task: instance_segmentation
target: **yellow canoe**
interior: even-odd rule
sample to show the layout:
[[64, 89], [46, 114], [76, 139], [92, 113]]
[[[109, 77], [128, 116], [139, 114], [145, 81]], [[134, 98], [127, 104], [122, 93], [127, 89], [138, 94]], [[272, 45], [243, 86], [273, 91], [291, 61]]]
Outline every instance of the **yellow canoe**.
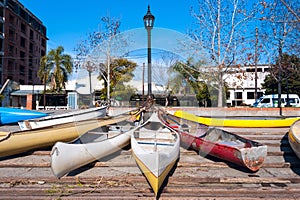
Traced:
[[66, 142], [70, 141], [75, 139], [81, 135], [89, 131], [99, 127], [132, 118], [133, 115], [125, 114], [114, 117], [111, 117], [85, 120], [57, 125], [41, 128], [30, 130], [10, 132], [0, 132], [0, 157], [8, 156], [24, 152], [38, 148], [47, 147], [52, 145], [59, 141]]
[[265, 128], [286, 127], [290, 127], [296, 120], [300, 119], [300, 117], [287, 117], [283, 118], [279, 117], [239, 117], [241, 118], [235, 117], [222, 118], [206, 117], [197, 116], [195, 115], [181, 110], [177, 110], [174, 114], [175, 116], [179, 117], [200, 123], [210, 126], [221, 127], [235, 127], [256, 128]]

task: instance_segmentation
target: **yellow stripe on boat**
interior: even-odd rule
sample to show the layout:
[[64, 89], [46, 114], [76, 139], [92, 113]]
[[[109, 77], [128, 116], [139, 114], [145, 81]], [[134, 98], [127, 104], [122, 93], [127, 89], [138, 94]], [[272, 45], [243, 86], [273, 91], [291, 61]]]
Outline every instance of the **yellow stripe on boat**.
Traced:
[[224, 118], [202, 117], [180, 110], [176, 110], [178, 111], [175, 111], [174, 115], [181, 118], [186, 119], [200, 123], [210, 126], [223, 127], [238, 127], [259, 128], [263, 128], [282, 127], [290, 127], [296, 120], [300, 119], [300, 117], [291, 117], [279, 119], [240, 119]]
[[146, 177], [152, 188], [156, 196], [166, 177], [167, 176], [174, 165], [177, 159], [173, 161], [170, 163], [159, 177], [156, 177], [148, 168], [134, 153], [133, 151], [132, 153], [133, 157], [134, 157], [137, 164], [143, 173]]
[[288, 136], [291, 141], [292, 142], [297, 143], [296, 139], [293, 134], [292, 130], [289, 130], [289, 132]]

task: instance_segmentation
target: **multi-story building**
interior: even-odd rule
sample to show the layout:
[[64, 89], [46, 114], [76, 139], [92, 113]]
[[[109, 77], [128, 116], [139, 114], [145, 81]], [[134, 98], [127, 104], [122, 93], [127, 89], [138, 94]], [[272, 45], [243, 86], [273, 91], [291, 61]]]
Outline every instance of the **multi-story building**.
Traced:
[[47, 40], [46, 33], [46, 28], [41, 21], [18, 1], [16, 0], [0, 0], [0, 84], [3, 85], [6, 80], [9, 79], [20, 84], [34, 85], [35, 84], [41, 84], [41, 82], [37, 76], [37, 72], [39, 68], [40, 58], [46, 54], [46, 44]]
[[[233, 66], [232, 71], [227, 72], [223, 77], [226, 82], [228, 86], [228, 92], [227, 105], [229, 106], [252, 105], [255, 101], [255, 66], [245, 66], [241, 69], [235, 69]], [[266, 65], [258, 65], [256, 68], [257, 85], [256, 90], [257, 94], [257, 98], [263, 95], [265, 91], [262, 87], [262, 83], [263, 83], [270, 70], [270, 66]]]

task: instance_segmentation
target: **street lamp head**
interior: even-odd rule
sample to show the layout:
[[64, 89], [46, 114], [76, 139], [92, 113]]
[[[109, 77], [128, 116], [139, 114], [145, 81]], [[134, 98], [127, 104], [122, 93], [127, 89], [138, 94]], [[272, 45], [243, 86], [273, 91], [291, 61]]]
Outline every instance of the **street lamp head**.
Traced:
[[152, 29], [154, 25], [155, 18], [150, 11], [150, 7], [148, 4], [148, 10], [146, 14], [143, 18], [144, 24], [146, 29]]

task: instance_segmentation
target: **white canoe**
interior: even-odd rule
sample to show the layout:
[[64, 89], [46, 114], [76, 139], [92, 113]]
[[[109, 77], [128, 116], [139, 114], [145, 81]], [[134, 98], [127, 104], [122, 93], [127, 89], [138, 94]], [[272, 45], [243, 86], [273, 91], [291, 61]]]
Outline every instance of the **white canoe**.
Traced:
[[72, 171], [87, 164], [102, 158], [113, 153], [118, 151], [129, 144], [131, 136], [134, 130], [138, 128], [139, 124], [142, 120], [140, 119], [146, 120], [140, 117], [138, 123], [137, 121], [133, 122], [129, 117], [128, 119], [117, 123], [106, 126], [101, 127], [91, 131], [83, 135], [72, 142], [68, 143], [61, 142], [57, 142], [53, 147], [51, 153], [51, 166], [53, 174], [58, 178], [59, 178]]
[[298, 120], [292, 124], [289, 130], [288, 137], [289, 143], [291, 147], [299, 159], [300, 159], [300, 120]]
[[174, 131], [169, 129], [164, 125], [162, 124], [157, 115], [156, 111], [150, 118], [141, 128], [137, 129], [131, 137], [131, 143], [132, 153], [135, 160], [140, 169], [147, 179], [153, 190], [156, 197], [161, 189], [163, 183], [171, 170], [179, 158], [180, 150], [180, 139], [178, 134]]
[[29, 120], [26, 120], [18, 122], [19, 126], [21, 130], [29, 130], [39, 128], [56, 125], [65, 123], [81, 121], [82, 120], [92, 119], [96, 118], [105, 117], [107, 112], [108, 107], [106, 106], [100, 106], [102, 107], [98, 107], [92, 108], [79, 110], [67, 112], [66, 113], [53, 115], [48, 116]]
[[83, 134], [89, 131], [102, 126], [119, 122], [132, 117], [133, 116], [127, 113], [127, 114], [120, 115], [112, 117], [108, 117], [95, 119], [82, 120], [77, 122], [73, 122], [55, 125], [37, 129], [20, 131], [8, 132], [0, 132], [0, 157], [8, 156], [20, 153], [39, 148], [52, 146], [54, 144], [59, 141], [68, 142], [73, 140], [77, 138]]

